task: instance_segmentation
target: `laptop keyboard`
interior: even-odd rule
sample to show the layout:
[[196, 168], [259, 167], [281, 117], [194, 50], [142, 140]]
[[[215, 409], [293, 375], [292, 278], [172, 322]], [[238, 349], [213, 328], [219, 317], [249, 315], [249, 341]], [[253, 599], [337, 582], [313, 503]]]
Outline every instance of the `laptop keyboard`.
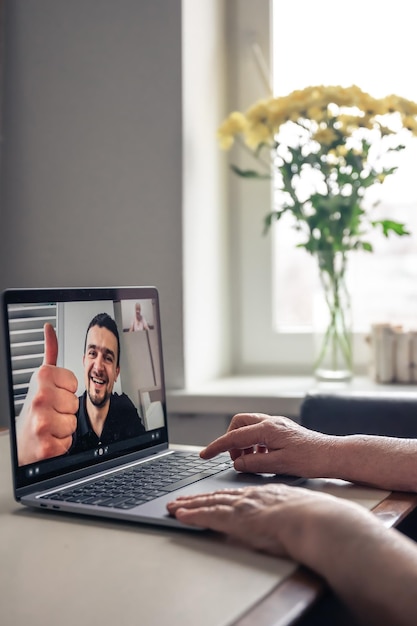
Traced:
[[129, 509], [154, 499], [232, 467], [233, 463], [228, 455], [221, 455], [212, 460], [206, 461], [202, 459], [195, 453], [174, 453], [160, 458], [133, 466], [76, 486], [72, 488], [68, 488], [42, 497], [49, 500], [72, 502], [122, 509]]

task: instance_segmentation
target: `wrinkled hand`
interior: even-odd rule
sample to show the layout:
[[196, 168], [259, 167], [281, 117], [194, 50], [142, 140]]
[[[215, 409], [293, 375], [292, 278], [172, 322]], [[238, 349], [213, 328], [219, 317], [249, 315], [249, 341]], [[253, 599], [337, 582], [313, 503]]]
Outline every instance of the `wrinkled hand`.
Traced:
[[209, 459], [223, 452], [229, 452], [237, 471], [265, 473], [290, 474], [307, 478], [324, 476], [322, 463], [325, 458], [332, 440], [329, 436], [306, 429], [289, 418], [278, 416], [273, 417], [263, 414], [246, 414], [242, 413], [234, 416], [226, 433], [208, 445], [200, 454], [202, 458]]
[[328, 511], [334, 512], [338, 506], [346, 506], [338, 498], [325, 494], [321, 494], [302, 488], [273, 483], [269, 485], [226, 490], [200, 495], [182, 496], [167, 505], [168, 512], [184, 524], [218, 531], [251, 548], [279, 556], [290, 556], [299, 560], [303, 558], [298, 552], [300, 533], [304, 533], [303, 526], [310, 515], [321, 515], [325, 517]]
[[359, 619], [362, 624], [415, 626], [415, 592], [417, 581], [417, 553], [414, 542], [397, 531], [387, 528], [366, 508], [342, 498], [298, 487], [271, 484], [261, 487], [252, 487], [214, 492], [210, 494], [181, 497], [168, 505], [168, 511], [183, 523], [217, 531], [248, 547], [280, 557], [289, 557], [319, 574]]
[[43, 364], [32, 377], [28, 394], [16, 424], [17, 430], [18, 458], [19, 465], [24, 465], [66, 453], [72, 444], [72, 435], [76, 429], [77, 421], [75, 415], [78, 409], [79, 401], [75, 394], [78, 386], [78, 382], [74, 374], [69, 370], [56, 366], [58, 351], [58, 344], [55, 331], [51, 324], [45, 324], [44, 330], [45, 344], [45, 351]]

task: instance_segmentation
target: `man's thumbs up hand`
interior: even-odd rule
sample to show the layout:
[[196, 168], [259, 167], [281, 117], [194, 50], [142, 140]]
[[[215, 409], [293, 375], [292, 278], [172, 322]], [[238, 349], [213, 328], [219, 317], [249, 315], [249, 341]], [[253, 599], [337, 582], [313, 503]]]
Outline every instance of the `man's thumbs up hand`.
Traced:
[[28, 394], [21, 412], [17, 420], [18, 457], [20, 465], [24, 465], [63, 454], [68, 451], [72, 443], [72, 436], [76, 429], [77, 423], [76, 414], [78, 410], [79, 402], [75, 394], [78, 386], [78, 382], [74, 374], [70, 370], [56, 366], [58, 351], [58, 344], [55, 330], [51, 324], [45, 324], [44, 331], [45, 347], [43, 364], [32, 377]]

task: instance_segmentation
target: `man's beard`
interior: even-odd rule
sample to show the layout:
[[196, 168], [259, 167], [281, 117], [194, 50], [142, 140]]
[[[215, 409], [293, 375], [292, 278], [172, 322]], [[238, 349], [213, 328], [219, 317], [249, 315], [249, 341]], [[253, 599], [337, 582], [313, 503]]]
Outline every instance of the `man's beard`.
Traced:
[[91, 402], [94, 406], [98, 408], [102, 408], [108, 401], [110, 397], [110, 393], [106, 392], [103, 397], [101, 399], [90, 393], [89, 389], [88, 391], [88, 396]]

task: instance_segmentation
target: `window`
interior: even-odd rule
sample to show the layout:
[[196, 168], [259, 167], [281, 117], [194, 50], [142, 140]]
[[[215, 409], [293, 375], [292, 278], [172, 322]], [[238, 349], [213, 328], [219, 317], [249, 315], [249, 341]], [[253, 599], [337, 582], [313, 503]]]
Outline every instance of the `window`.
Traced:
[[[407, 4], [402, 0], [393, 7], [385, 8], [374, 0], [364, 3], [352, 0], [336, 11], [331, 0], [290, 2], [277, 1], [257, 3], [242, 2], [239, 6], [239, 29], [236, 37], [239, 65], [245, 65], [237, 71], [237, 108], [245, 109], [255, 101], [267, 95], [253, 50], [261, 50], [263, 58], [272, 58], [274, 91], [278, 96], [311, 84], [356, 84], [376, 96], [396, 93], [417, 101], [417, 89], [405, 71], [398, 71], [413, 55], [413, 36], [411, 24], [406, 24]], [[309, 373], [313, 356], [311, 329], [311, 304], [316, 269], [314, 259], [296, 247], [296, 234], [289, 223], [280, 222], [267, 237], [262, 237], [262, 219], [273, 201], [269, 184], [239, 180], [233, 182], [240, 227], [241, 254], [236, 259], [235, 271], [240, 275], [237, 297], [241, 315], [239, 369], [243, 373], [269, 370], [280, 373]], [[416, 327], [417, 285], [417, 189], [413, 183], [417, 150], [415, 146], [402, 154], [403, 161], [396, 176], [384, 183], [381, 209], [394, 219], [405, 223], [412, 233], [411, 237], [385, 239], [376, 232], [374, 240], [374, 254], [354, 253], [349, 262], [355, 325], [355, 360], [359, 374], [366, 369], [369, 356], [365, 336], [374, 322], [387, 321]], [[241, 164], [247, 165], [246, 156], [238, 155]]]
[[47, 303], [45, 304], [23, 305], [10, 305], [9, 312], [10, 343], [11, 349], [13, 386], [15, 410], [16, 417], [20, 412], [27, 394], [31, 377], [34, 372], [43, 362], [44, 350], [44, 324], [48, 322], [56, 328], [56, 306]]

